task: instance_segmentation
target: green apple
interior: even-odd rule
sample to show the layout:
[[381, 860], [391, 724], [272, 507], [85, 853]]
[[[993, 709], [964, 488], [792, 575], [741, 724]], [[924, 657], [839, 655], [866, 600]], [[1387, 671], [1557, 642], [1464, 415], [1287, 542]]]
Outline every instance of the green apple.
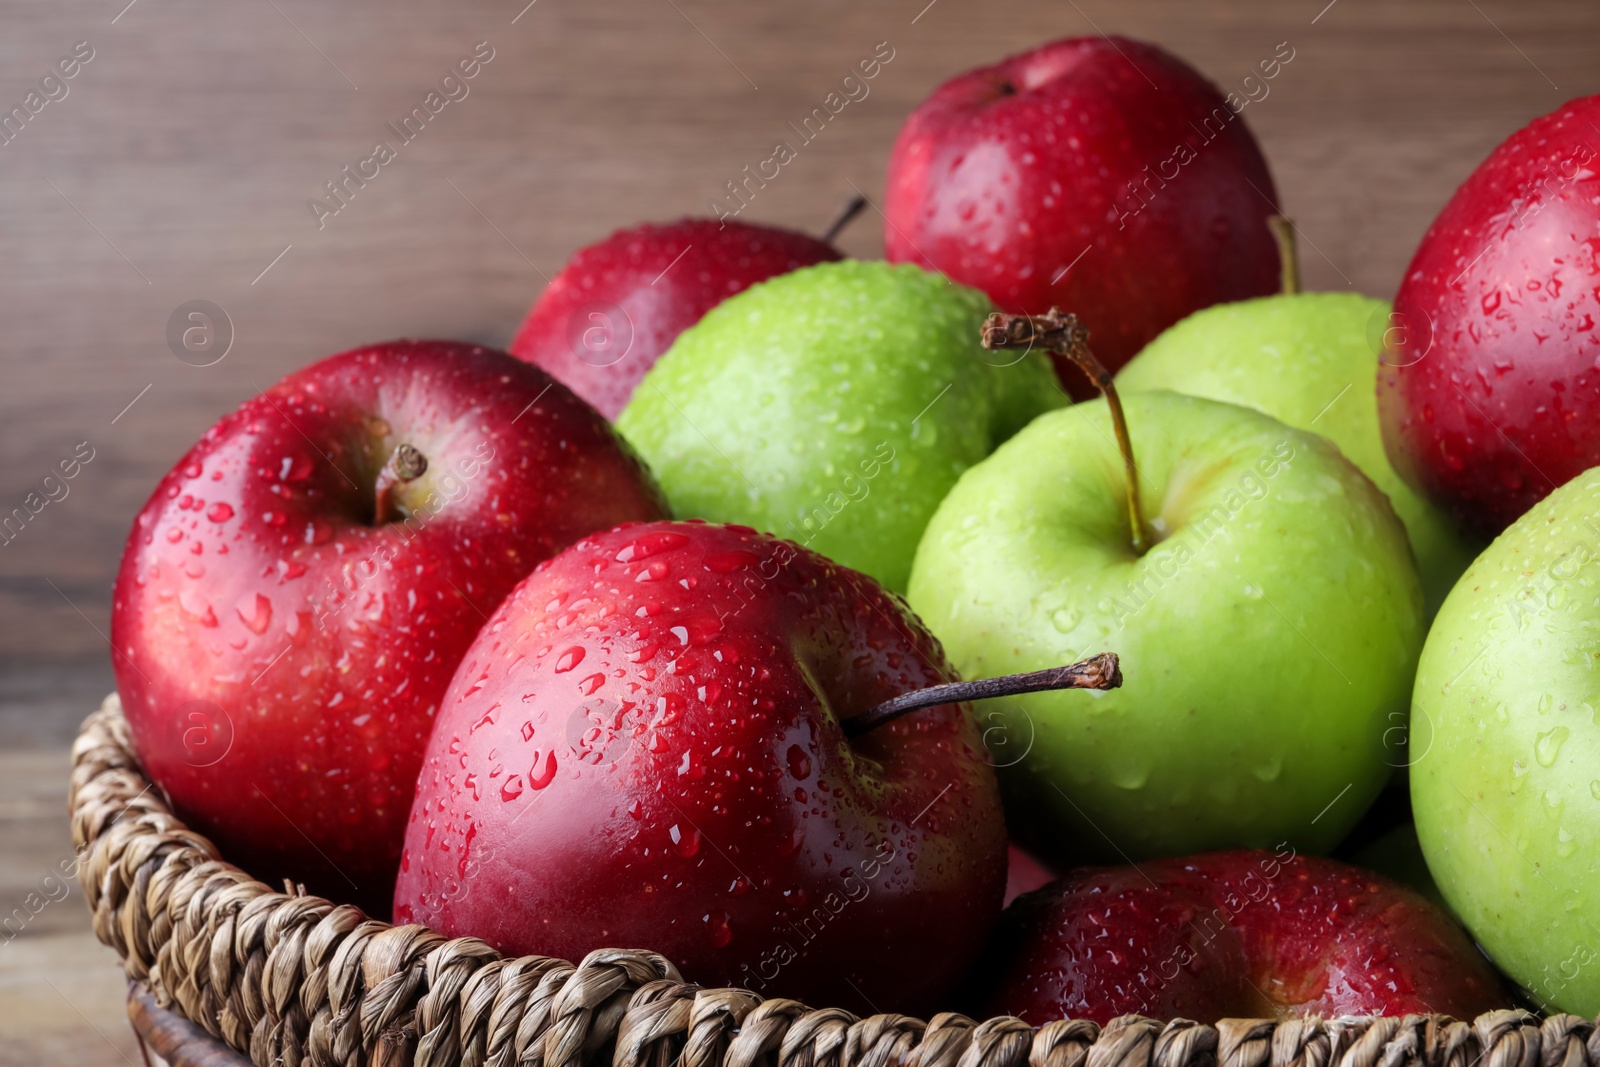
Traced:
[[1417, 832], [1430, 868], [1452, 908], [1501, 968], [1543, 1005], [1591, 1017], [1600, 1012], [1600, 773], [1600, 474], [1597, 467], [1558, 488], [1504, 531], [1470, 567], [1437, 614], [1419, 664], [1412, 710], [1411, 790]]
[[1331, 439], [1387, 495], [1410, 535], [1430, 618], [1462, 572], [1482, 547], [1408, 486], [1391, 467], [1381, 439], [1375, 402], [1375, 379], [1378, 361], [1369, 333], [1387, 326], [1390, 304], [1356, 294], [1330, 293], [1290, 293], [1219, 305], [1196, 312], [1163, 332], [1116, 375], [1121, 391], [1164, 389], [1255, 408], [1295, 427], [1319, 433]]
[[1154, 542], [1142, 555], [1132, 548], [1122, 464], [1103, 399], [1046, 414], [963, 475], [930, 522], [916, 555], [908, 597], [965, 678], [986, 678], [1074, 661], [1080, 651], [1119, 653], [1125, 685], [1107, 694], [1040, 693], [986, 702], [992, 743], [1018, 836], [1042, 853], [1072, 864], [1288, 842], [1303, 852], [1327, 851], [1352, 827], [1391, 774], [1383, 736], [1404, 718], [1424, 630], [1422, 594], [1403, 528], [1384, 495], [1327, 440], [1243, 407], [1158, 391], [1123, 398], [1140, 473], [1141, 501]]
[[921, 530], [957, 477], [1042, 412], [1067, 404], [1043, 353], [987, 352], [980, 344], [980, 328], [991, 306], [982, 294], [912, 265], [848, 261], [811, 266], [758, 284], [720, 304], [684, 333], [644, 378], [616, 425], [650, 465], [678, 516], [744, 524], [794, 539], [903, 593]]

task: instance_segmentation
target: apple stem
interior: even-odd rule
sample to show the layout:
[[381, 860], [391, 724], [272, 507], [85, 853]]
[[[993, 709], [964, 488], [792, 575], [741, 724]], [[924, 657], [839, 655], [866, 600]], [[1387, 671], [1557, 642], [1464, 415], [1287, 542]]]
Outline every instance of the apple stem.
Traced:
[[840, 233], [864, 210], [868, 203], [864, 196], [857, 194], [848, 201], [823, 234], [821, 240], [826, 243], [832, 244]]
[[1089, 332], [1075, 315], [1052, 308], [1047, 314], [1035, 316], [994, 312], [987, 318], [981, 340], [985, 348], [1040, 344], [1045, 350], [1069, 360], [1090, 378], [1107, 402], [1118, 447], [1123, 459], [1132, 549], [1142, 556], [1148, 547], [1138, 483], [1138, 472], [1122, 406], [1111, 373], [1101, 364], [1088, 347]]
[[1296, 231], [1292, 220], [1282, 215], [1273, 215], [1268, 218], [1267, 223], [1277, 242], [1280, 257], [1281, 283], [1281, 293], [1288, 296], [1302, 292], [1297, 252]]
[[913, 711], [938, 705], [965, 702], [1051, 690], [1080, 689], [1108, 690], [1120, 687], [1122, 682], [1118, 656], [1113, 653], [1102, 653], [1079, 662], [1060, 667], [981, 680], [940, 684], [892, 698], [867, 711], [843, 721], [843, 729], [848, 737], [857, 737]]
[[419, 477], [428, 469], [428, 460], [420, 450], [408, 443], [401, 443], [394, 450], [377, 477], [374, 488], [375, 499], [374, 526], [381, 526], [401, 518], [397, 503], [394, 498], [394, 488]]

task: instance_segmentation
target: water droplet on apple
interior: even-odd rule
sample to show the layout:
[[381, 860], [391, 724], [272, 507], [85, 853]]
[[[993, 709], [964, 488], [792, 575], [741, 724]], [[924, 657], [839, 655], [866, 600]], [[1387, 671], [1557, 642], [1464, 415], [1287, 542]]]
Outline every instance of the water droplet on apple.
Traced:
[[1553, 765], [1565, 740], [1570, 736], [1570, 729], [1562, 724], [1552, 729], [1538, 734], [1535, 745], [1535, 756], [1540, 765], [1547, 768]]
[[216, 502], [207, 510], [206, 515], [210, 521], [218, 523], [225, 522], [233, 517], [234, 509], [228, 504], [224, 502]]
[[699, 850], [701, 839], [699, 831], [691, 826], [686, 831], [677, 824], [673, 824], [669, 829], [669, 836], [677, 852], [686, 858], [695, 856]]
[[1053, 627], [1060, 633], [1069, 633], [1077, 627], [1081, 619], [1081, 615], [1077, 610], [1063, 607], [1052, 612], [1050, 617]]
[[558, 658], [554, 667], [554, 673], [565, 673], [571, 671], [583, 661], [586, 651], [580, 646], [572, 646], [565, 650]]
[[725, 948], [732, 940], [732, 933], [729, 914], [722, 912], [708, 916], [713, 948]]
[[500, 791], [500, 797], [503, 802], [508, 802], [517, 798], [523, 791], [523, 783], [520, 775], [513, 774], [503, 784]]
[[657, 531], [642, 536], [624, 546], [613, 556], [617, 562], [626, 563], [639, 560], [681, 547], [688, 543], [688, 538], [682, 534], [671, 531]]
[[794, 744], [788, 747], [786, 755], [789, 772], [798, 781], [804, 781], [810, 777], [812, 770], [812, 765], [810, 757], [800, 745]]
[[1559, 791], [1555, 789], [1550, 789], [1545, 791], [1542, 798], [1545, 805], [1545, 813], [1552, 821], [1559, 818], [1563, 805], [1563, 799]]
[[270, 623], [272, 616], [272, 602], [263, 594], [258, 593], [244, 597], [235, 608], [240, 619], [249, 630], [258, 636], [264, 633]]
[[540, 790], [548, 786], [555, 777], [557, 769], [557, 759], [553, 749], [541, 756], [536, 750], [533, 761], [533, 765], [528, 774], [528, 786], [535, 790]]
[[1148, 783], [1149, 767], [1125, 767], [1115, 770], [1110, 776], [1112, 783], [1120, 788], [1128, 790], [1140, 790]]

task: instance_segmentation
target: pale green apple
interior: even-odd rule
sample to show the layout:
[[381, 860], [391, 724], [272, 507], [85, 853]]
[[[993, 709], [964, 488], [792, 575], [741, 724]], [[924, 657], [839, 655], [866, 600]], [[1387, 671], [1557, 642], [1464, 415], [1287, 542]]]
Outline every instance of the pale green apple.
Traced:
[[1375, 404], [1375, 378], [1378, 362], [1373, 339], [1388, 323], [1389, 303], [1356, 294], [1299, 292], [1213, 306], [1190, 315], [1161, 334], [1116, 375], [1122, 391], [1162, 389], [1253, 407], [1297, 428], [1314, 431], [1329, 438], [1386, 493], [1407, 529], [1416, 558], [1430, 617], [1481, 547], [1407, 485], [1391, 467], [1381, 439]]
[[1392, 773], [1385, 733], [1403, 720], [1424, 628], [1421, 590], [1403, 528], [1383, 494], [1327, 440], [1243, 407], [1157, 391], [1124, 397], [1147, 519], [1159, 540], [1141, 556], [1131, 548], [1123, 475], [1104, 400], [1045, 414], [962, 477], [931, 521], [917, 552], [908, 598], [966, 678], [983, 678], [1050, 667], [1106, 650], [1121, 655], [1124, 687], [1108, 693], [1046, 692], [992, 701], [983, 706], [1015, 829], [1031, 846], [1066, 862], [1103, 861], [1287, 842], [1300, 851], [1324, 851], [1340, 841]]
[[1450, 905], [1500, 967], [1544, 1006], [1591, 1017], [1600, 1012], [1600, 472], [1597, 467], [1558, 488], [1504, 531], [1470, 567], [1440, 609], [1420, 660], [1412, 710], [1411, 791], [1417, 831], [1430, 868]]
[[912, 265], [848, 261], [811, 266], [761, 283], [721, 303], [681, 336], [644, 378], [616, 425], [650, 465], [677, 515], [744, 524], [794, 539], [903, 593], [921, 530], [957, 477], [1040, 413], [1067, 403], [1043, 353], [987, 352], [980, 344], [981, 325], [992, 307], [982, 294]]

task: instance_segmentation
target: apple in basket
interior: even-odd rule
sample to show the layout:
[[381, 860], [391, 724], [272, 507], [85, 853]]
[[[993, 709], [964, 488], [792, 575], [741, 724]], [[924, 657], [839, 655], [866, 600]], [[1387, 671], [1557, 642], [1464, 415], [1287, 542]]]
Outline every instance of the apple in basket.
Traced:
[[[452, 936], [477, 935], [503, 951], [578, 959], [595, 948], [636, 946], [662, 952], [691, 980], [865, 1012], [939, 1010], [976, 956], [1000, 910], [1007, 872], [1006, 839], [996, 778], [964, 695], [991, 682], [921, 692], [952, 678], [938, 644], [899, 599], [864, 575], [748, 527], [682, 522], [631, 525], [586, 538], [535, 570], [482, 629], [445, 698], [418, 783], [395, 899], [395, 916]], [[1063, 688], [1117, 685], [1115, 657], [1103, 656], [1041, 682]]]
[[418, 767], [443, 692], [481, 623], [533, 566], [592, 530], [662, 515], [664, 506], [649, 476], [601, 416], [538, 368], [501, 352], [453, 342], [397, 341], [345, 352], [294, 373], [218, 422], [163, 479], [132, 525], [115, 591], [111, 633], [118, 686], [141, 761], [191, 827], [213, 838], [225, 855], [271, 883], [286, 877], [324, 895], [386, 915]]
[[1285, 1014], [1334, 1016], [1444, 1013], [1463, 1020], [1509, 1003], [1492, 967], [1448, 914], [1413, 890], [1380, 875], [1331, 860], [1299, 855], [1286, 845], [1275, 850], [1231, 851], [1124, 866], [1078, 868], [1054, 883], [1021, 897], [1006, 910], [993, 941], [968, 981], [981, 1016], [1010, 1013], [1038, 1026], [1056, 1018], [1086, 1018], [1104, 1024], [1125, 1013], [1164, 1019], [1268, 1018]]

